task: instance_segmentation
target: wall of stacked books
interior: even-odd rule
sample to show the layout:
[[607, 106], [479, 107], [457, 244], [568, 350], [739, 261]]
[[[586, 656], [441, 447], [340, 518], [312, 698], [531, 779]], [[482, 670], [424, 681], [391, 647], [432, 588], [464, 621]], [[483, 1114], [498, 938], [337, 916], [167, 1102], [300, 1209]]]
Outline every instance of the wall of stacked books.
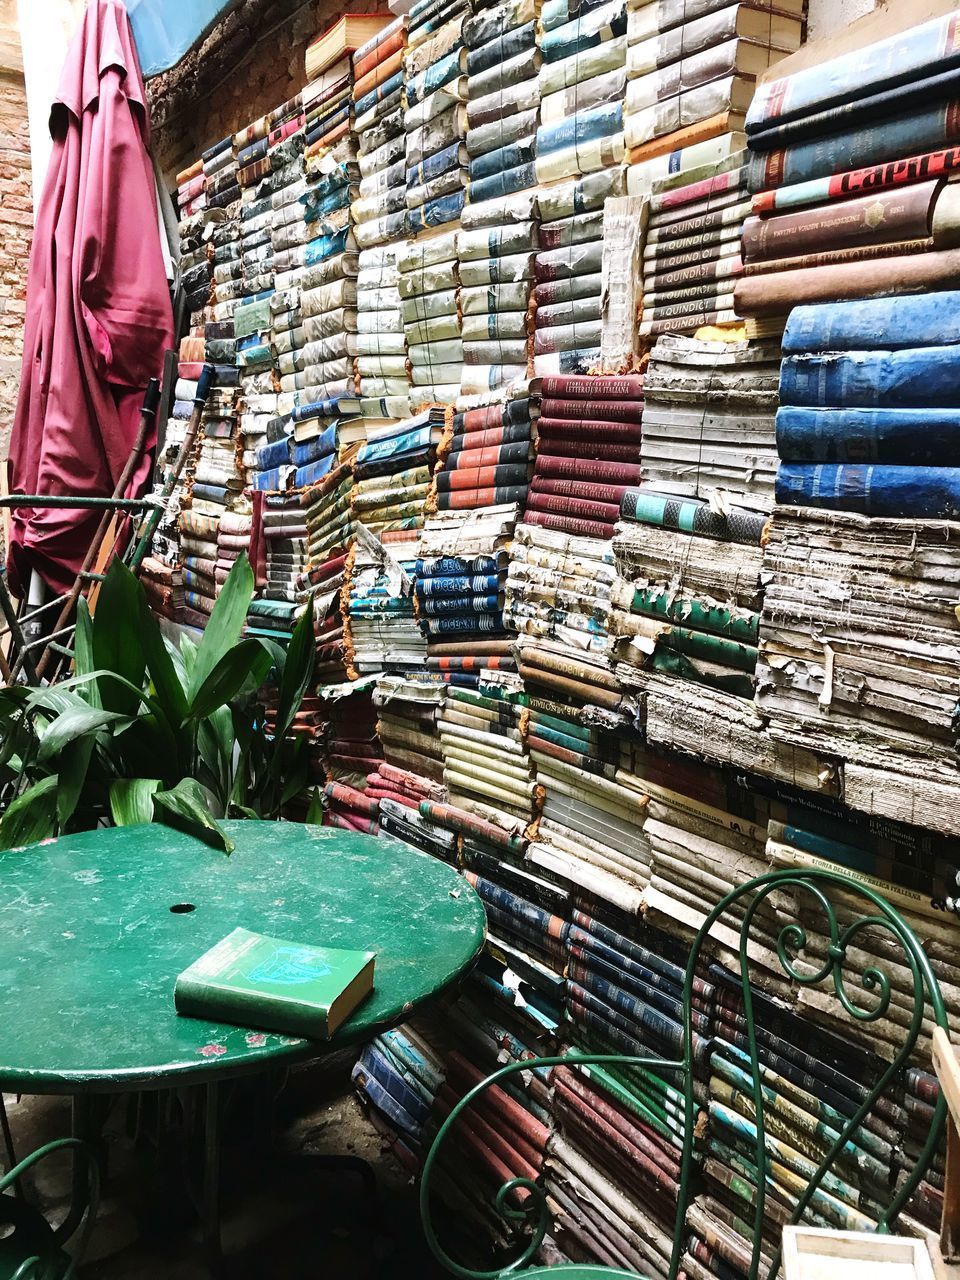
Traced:
[[[804, 0], [505, 0], [415, 0], [408, 15], [346, 18], [309, 48], [301, 93], [209, 149], [178, 177], [183, 278], [189, 316], [166, 447], [176, 451], [203, 362], [217, 366], [200, 441], [147, 569], [155, 607], [184, 625], [203, 626], [232, 563], [245, 551], [258, 578], [248, 629], [283, 642], [304, 610], [313, 617], [318, 666], [299, 718], [328, 824], [406, 841], [459, 866], [486, 902], [490, 935], [481, 966], [442, 1016], [386, 1034], [365, 1049], [353, 1075], [376, 1123], [411, 1172], [453, 1102], [499, 1062], [565, 1046], [675, 1054], [683, 967], [692, 934], [724, 892], [771, 867], [829, 866], [882, 889], [920, 934], [960, 1030], [958, 699], [960, 695], [960, 202], [960, 12], [860, 29], [837, 58], [829, 45], [803, 47]], [[652, 1072], [593, 1070], [588, 1078], [560, 1069], [491, 1094], [455, 1142], [443, 1191], [460, 1220], [501, 1243], [492, 1194], [508, 1175], [543, 1179], [555, 1214], [545, 1259], [594, 1260], [663, 1277], [671, 1250], [682, 1113], [674, 1085]], [[773, 1120], [767, 1250], [816, 1163], [892, 1056], [908, 1020], [908, 975], [878, 930], [861, 933], [857, 960], [883, 959], [895, 987], [884, 1018], [837, 1032], [837, 1003], [786, 978], [775, 951], [781, 925], [795, 915], [808, 931], [798, 967], [815, 972], [829, 945], [812, 904], [783, 896], [755, 919], [761, 1057]], [[736, 929], [718, 927], [696, 993], [699, 1193], [689, 1215], [684, 1271], [695, 1279], [747, 1271], [754, 1179]], [[850, 1143], [842, 1171], [814, 1197], [817, 1224], [867, 1229], [920, 1145], [936, 1094], [935, 1079], [913, 1063]], [[918, 1230], [937, 1227], [943, 1188], [942, 1152], [908, 1210]]]

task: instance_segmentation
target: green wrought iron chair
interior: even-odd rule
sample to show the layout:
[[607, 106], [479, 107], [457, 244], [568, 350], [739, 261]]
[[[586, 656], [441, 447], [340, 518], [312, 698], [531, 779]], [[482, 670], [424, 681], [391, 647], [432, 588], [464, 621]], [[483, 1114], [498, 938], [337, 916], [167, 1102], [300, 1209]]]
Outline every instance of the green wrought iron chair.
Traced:
[[[69, 1138], [49, 1143], [24, 1159], [0, 1178], [0, 1280], [72, 1280], [85, 1252], [99, 1204], [99, 1168], [95, 1154], [87, 1144], [77, 1139]], [[42, 1214], [10, 1191], [31, 1167], [54, 1153], [63, 1150], [73, 1150], [74, 1172], [71, 1206], [66, 1218], [57, 1228], [51, 1227]], [[65, 1247], [76, 1236], [70, 1256], [65, 1251]]]
[[[500, 1187], [493, 1208], [521, 1234], [522, 1252], [508, 1264], [494, 1270], [473, 1270], [453, 1260], [440, 1242], [433, 1222], [431, 1184], [440, 1150], [463, 1112], [486, 1090], [515, 1073], [560, 1066], [594, 1065], [644, 1068], [676, 1076], [684, 1097], [683, 1147], [669, 1277], [676, 1280], [684, 1248], [684, 1226], [691, 1195], [697, 1106], [694, 1099], [692, 997], [697, 966], [713, 925], [736, 904], [743, 916], [739, 929], [739, 960], [750, 1067], [755, 1130], [754, 1159], [759, 1174], [753, 1221], [753, 1241], [749, 1280], [757, 1280], [761, 1273], [761, 1232], [770, 1177], [764, 1117], [764, 1087], [759, 1068], [748, 946], [756, 912], [771, 894], [789, 889], [810, 897], [823, 916], [827, 958], [811, 973], [796, 969], [798, 954], [807, 944], [807, 931], [798, 921], [784, 925], [776, 939], [776, 955], [786, 977], [804, 987], [830, 987], [848, 1017], [865, 1025], [883, 1018], [891, 1004], [891, 980], [881, 960], [860, 970], [849, 962], [849, 951], [866, 929], [885, 929], [903, 952], [903, 964], [912, 975], [912, 1010], [902, 1046], [854, 1115], [848, 1119], [798, 1200], [790, 1220], [799, 1223], [841, 1150], [909, 1059], [920, 1036], [925, 1017], [948, 1030], [943, 995], [926, 953], [907, 922], [880, 894], [837, 873], [824, 870], [772, 872], [745, 883], [726, 895], [712, 910], [695, 937], [686, 968], [683, 996], [683, 1055], [677, 1060], [619, 1054], [577, 1053], [512, 1062], [476, 1085], [457, 1103], [439, 1129], [426, 1157], [420, 1185], [420, 1214], [428, 1246], [441, 1265], [460, 1280], [503, 1280], [522, 1271], [524, 1280], [565, 1276], [567, 1280], [607, 1280], [636, 1274], [599, 1265], [570, 1264], [529, 1268], [544, 1240], [551, 1220], [546, 1196], [539, 1182], [517, 1176]], [[889, 1234], [929, 1166], [943, 1130], [947, 1102], [941, 1094], [923, 1147], [908, 1177], [892, 1193], [878, 1220], [878, 1231]], [[842, 927], [829, 890], [866, 900], [868, 913]], [[848, 973], [857, 972], [865, 996], [850, 996]], [[780, 1272], [780, 1249], [762, 1274], [771, 1280]]]

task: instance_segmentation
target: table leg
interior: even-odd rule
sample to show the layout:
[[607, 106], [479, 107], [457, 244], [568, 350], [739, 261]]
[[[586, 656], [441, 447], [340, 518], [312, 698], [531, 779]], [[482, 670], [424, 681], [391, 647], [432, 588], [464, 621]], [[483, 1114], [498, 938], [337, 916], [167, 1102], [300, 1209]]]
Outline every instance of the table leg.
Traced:
[[[89, 1200], [89, 1175], [84, 1161], [74, 1152], [73, 1161], [71, 1205], [68, 1215], [60, 1230], [64, 1239], [71, 1238], [82, 1222]], [[94, 1118], [94, 1110], [91, 1098], [83, 1094], [71, 1096], [71, 1128], [72, 1136], [94, 1146], [100, 1136], [99, 1128]]]
[[222, 1273], [223, 1261], [220, 1214], [220, 1161], [221, 1149], [220, 1126], [220, 1101], [219, 1084], [214, 1082], [205, 1085], [204, 1161], [202, 1195], [202, 1228], [204, 1244], [212, 1272], [217, 1275]]

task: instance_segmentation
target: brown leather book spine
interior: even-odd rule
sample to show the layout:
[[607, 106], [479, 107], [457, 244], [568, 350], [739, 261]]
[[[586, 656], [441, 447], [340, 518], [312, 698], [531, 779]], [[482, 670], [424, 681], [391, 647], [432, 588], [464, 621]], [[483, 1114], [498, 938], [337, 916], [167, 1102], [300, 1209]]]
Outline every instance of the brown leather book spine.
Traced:
[[768, 274], [775, 272], [874, 261], [881, 258], [928, 252], [934, 248], [933, 237], [923, 239], [893, 242], [888, 244], [870, 245], [826, 251], [821, 253], [799, 255], [793, 257], [758, 261], [745, 264], [743, 272], [745, 276]]
[[943, 181], [936, 180], [915, 186], [878, 193], [873, 195], [764, 218], [752, 215], [745, 220], [743, 232], [743, 252], [746, 261], [800, 255], [827, 249], [922, 238], [929, 235], [933, 209]]
[[960, 250], [955, 249], [855, 263], [804, 269], [740, 278], [735, 290], [735, 309], [740, 316], [781, 315], [800, 304], [922, 292], [954, 286], [960, 275]]

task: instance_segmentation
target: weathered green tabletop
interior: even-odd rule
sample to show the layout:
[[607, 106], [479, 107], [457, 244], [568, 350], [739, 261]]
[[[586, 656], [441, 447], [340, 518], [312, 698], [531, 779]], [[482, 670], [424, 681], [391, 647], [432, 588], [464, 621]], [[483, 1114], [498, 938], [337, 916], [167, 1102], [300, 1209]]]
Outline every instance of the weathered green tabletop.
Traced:
[[375, 990], [330, 1041], [330, 1050], [370, 1038], [378, 1029], [395, 1024], [466, 971], [483, 945], [484, 913], [478, 896], [452, 868], [395, 841], [297, 824], [242, 821], [225, 824], [237, 844], [230, 857], [162, 825], [104, 829], [0, 854], [0, 1087], [31, 1093], [78, 1093], [198, 1083], [317, 1056], [329, 1050], [326, 1045], [181, 1017], [175, 1013], [173, 994], [176, 975], [237, 925], [300, 942], [376, 951]]

